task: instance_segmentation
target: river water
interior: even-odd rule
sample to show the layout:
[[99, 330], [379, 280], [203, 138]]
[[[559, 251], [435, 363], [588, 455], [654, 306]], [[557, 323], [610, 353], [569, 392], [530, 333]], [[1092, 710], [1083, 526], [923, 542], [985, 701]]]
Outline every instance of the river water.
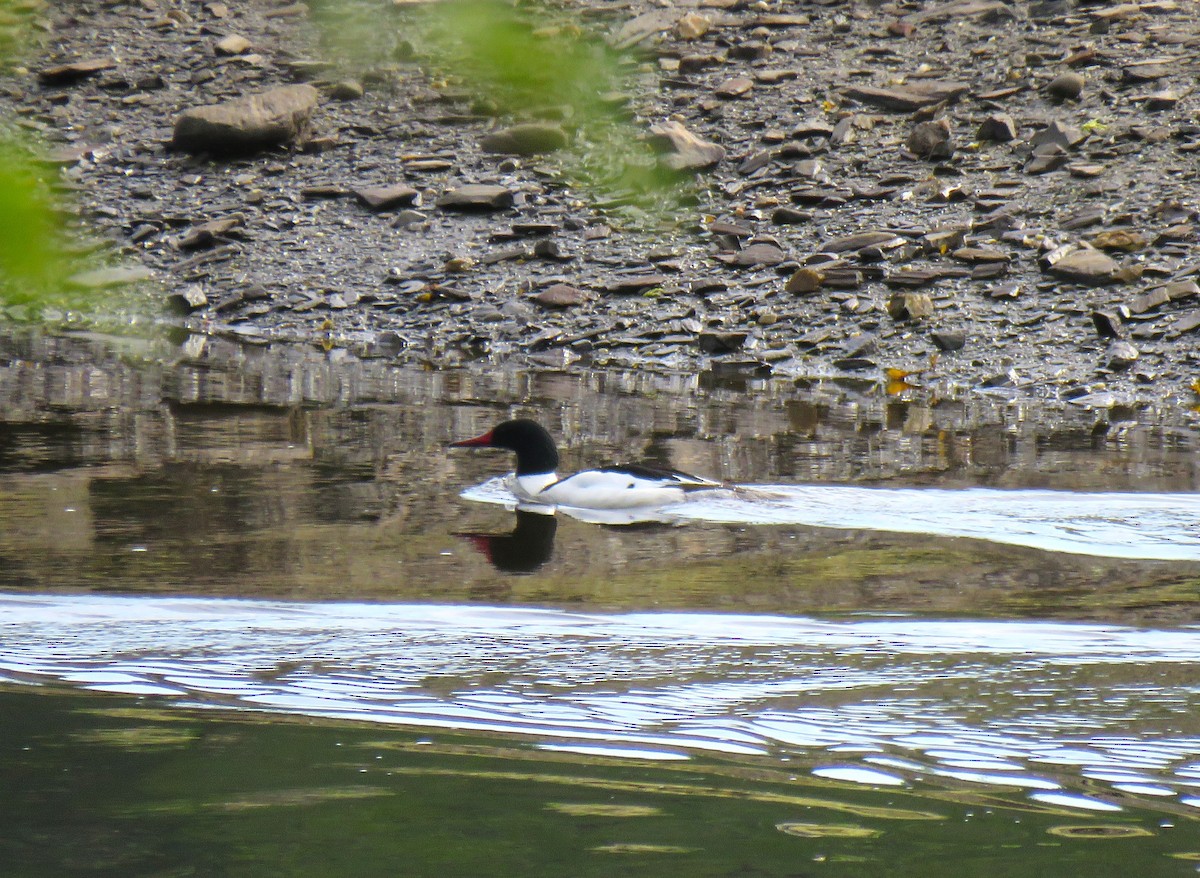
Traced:
[[[869, 382], [796, 382], [731, 371], [692, 376], [496, 368], [400, 369], [345, 349], [257, 347], [194, 337], [177, 343], [11, 334], [0, 338], [0, 689], [9, 836], [0, 849], [21, 876], [87, 871], [76, 847], [51, 842], [69, 797], [83, 838], [107, 838], [94, 869], [160, 870], [213, 857], [216, 839], [247, 833], [204, 874], [260, 874], [287, 836], [299, 852], [324, 836], [292, 825], [298, 811], [333, 835], [374, 820], [409, 824], [403, 843], [369, 825], [343, 868], [311, 852], [277, 874], [393, 874], [400, 854], [413, 874], [475, 874], [487, 866], [530, 874], [645, 872], [649, 874], [861, 874], [888, 866], [889, 874], [1189, 874], [1200, 860], [1200, 418], [1185, 406], [1089, 411], [976, 392], [938, 399], [916, 387], [896, 396]], [[516, 510], [501, 481], [506, 455], [445, 449], [510, 415], [535, 416], [561, 438], [565, 470], [625, 459], [661, 463], [746, 486], [625, 527]], [[446, 840], [467, 799], [476, 804], [469, 830]], [[292, 752], [292, 768], [267, 771], [264, 753]], [[359, 749], [331, 763], [329, 740]], [[87, 795], [62, 778], [87, 775]], [[285, 775], [321, 775], [311, 788]]]

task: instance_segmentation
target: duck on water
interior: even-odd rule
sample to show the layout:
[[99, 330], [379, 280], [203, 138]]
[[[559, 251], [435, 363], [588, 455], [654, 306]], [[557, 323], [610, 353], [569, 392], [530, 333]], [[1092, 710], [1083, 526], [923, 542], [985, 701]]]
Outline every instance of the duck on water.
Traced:
[[451, 443], [452, 448], [499, 448], [515, 452], [517, 463], [515, 473], [508, 479], [507, 486], [521, 503], [549, 507], [566, 507], [583, 510], [652, 509], [684, 502], [693, 492], [732, 489], [733, 485], [675, 470], [636, 465], [618, 465], [586, 470], [561, 478], [557, 474], [559, 457], [553, 438], [540, 424], [528, 419], [506, 420], [480, 436]]

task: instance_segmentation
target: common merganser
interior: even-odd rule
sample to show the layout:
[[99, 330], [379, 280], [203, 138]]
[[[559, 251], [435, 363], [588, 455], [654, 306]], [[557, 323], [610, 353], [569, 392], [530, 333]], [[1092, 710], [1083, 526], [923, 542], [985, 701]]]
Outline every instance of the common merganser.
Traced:
[[517, 467], [507, 486], [519, 500], [541, 506], [604, 510], [659, 507], [681, 502], [693, 491], [729, 488], [726, 484], [675, 470], [636, 465], [611, 466], [579, 472], [561, 479], [556, 474], [559, 456], [552, 437], [540, 424], [528, 419], [517, 419], [502, 422], [480, 436], [452, 443], [452, 447], [503, 448], [517, 453]]

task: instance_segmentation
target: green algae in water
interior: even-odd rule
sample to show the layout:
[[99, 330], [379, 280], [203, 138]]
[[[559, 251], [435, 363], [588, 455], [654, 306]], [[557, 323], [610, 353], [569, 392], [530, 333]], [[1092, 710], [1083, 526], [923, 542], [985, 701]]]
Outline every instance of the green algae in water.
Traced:
[[141, 726], [137, 727], [114, 729], [95, 729], [77, 733], [72, 736], [72, 740], [78, 743], [122, 748], [131, 750], [164, 747], [177, 747], [190, 745], [199, 739], [198, 733], [191, 729], [165, 728], [154, 726]]
[[552, 803], [546, 805], [547, 810], [556, 811], [570, 816], [583, 817], [599, 817], [626, 818], [659, 816], [665, 814], [663, 810], [654, 806], [621, 805], [598, 803]]
[[821, 838], [825, 837], [848, 838], [871, 838], [883, 835], [880, 830], [849, 824], [827, 824], [792, 822], [778, 823], [776, 828], [785, 834], [806, 838]]
[[1057, 826], [1047, 829], [1048, 834], [1074, 839], [1120, 839], [1149, 836], [1155, 833], [1142, 827], [1126, 825], [1089, 825]]

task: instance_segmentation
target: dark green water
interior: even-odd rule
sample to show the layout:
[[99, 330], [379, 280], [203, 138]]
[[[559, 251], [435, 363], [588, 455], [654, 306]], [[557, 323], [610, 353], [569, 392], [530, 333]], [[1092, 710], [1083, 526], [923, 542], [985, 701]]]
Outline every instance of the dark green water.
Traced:
[[526, 742], [441, 732], [429, 734], [371, 726], [160, 709], [128, 697], [10, 691], [0, 692], [0, 780], [6, 793], [0, 801], [0, 856], [7, 876], [116, 875], [359, 876], [604, 875], [718, 876], [887, 875], [899, 876], [1164, 875], [1194, 872], [1200, 847], [1195, 825], [1136, 810], [1098, 817], [1024, 803], [1019, 797], [932, 787], [886, 792], [790, 775], [776, 766], [710, 758], [669, 766], [538, 753]]

